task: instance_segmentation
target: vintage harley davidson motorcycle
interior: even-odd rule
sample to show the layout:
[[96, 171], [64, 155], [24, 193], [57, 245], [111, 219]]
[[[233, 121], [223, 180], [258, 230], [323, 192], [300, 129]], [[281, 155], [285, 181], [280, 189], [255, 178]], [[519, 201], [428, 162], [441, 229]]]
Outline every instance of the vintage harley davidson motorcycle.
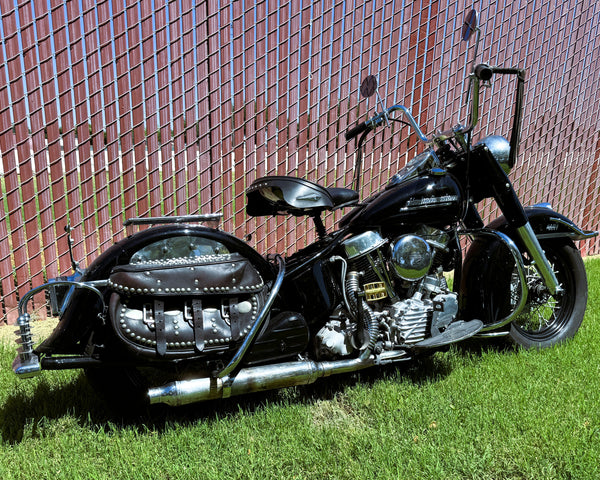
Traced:
[[[354, 189], [324, 187], [304, 179], [285, 176], [259, 178], [247, 189], [247, 214], [251, 216], [290, 215], [312, 217], [319, 240], [287, 258], [277, 255], [264, 257], [245, 242], [222, 231], [192, 223], [220, 217], [213, 215], [128, 220], [129, 224], [155, 224], [113, 245], [81, 272], [73, 261], [76, 273], [33, 289], [21, 299], [18, 336], [21, 348], [12, 368], [21, 377], [31, 377], [43, 370], [82, 368], [94, 386], [105, 392], [115, 391], [125, 403], [136, 400], [177, 405], [314, 382], [318, 378], [406, 360], [474, 336], [506, 336], [522, 347], [548, 347], [574, 336], [582, 321], [587, 301], [587, 281], [584, 265], [574, 242], [598, 234], [583, 230], [545, 204], [523, 208], [507, 175], [517, 160], [525, 71], [474, 63], [469, 79], [470, 103], [468, 124], [427, 138], [405, 106], [393, 105], [346, 132], [346, 140], [358, 138]], [[385, 188], [362, 202], [359, 196], [363, 143], [371, 132], [394, 122], [410, 126], [427, 148], [391, 178]], [[480, 86], [497, 75], [515, 75], [517, 87], [511, 140], [493, 134], [473, 143], [471, 134], [478, 120]], [[27, 305], [33, 294], [48, 289], [53, 311], [61, 317], [54, 333], [34, 348]], [[486, 198], [494, 198], [504, 215], [485, 226], [475, 206]], [[351, 208], [333, 232], [326, 231], [321, 215], [342, 208]], [[477, 29], [477, 15], [474, 10], [467, 15], [462, 38], [467, 41]], [[363, 97], [375, 94], [375, 77], [368, 77], [361, 87]], [[453, 286], [449, 287], [446, 274], [453, 270]]]

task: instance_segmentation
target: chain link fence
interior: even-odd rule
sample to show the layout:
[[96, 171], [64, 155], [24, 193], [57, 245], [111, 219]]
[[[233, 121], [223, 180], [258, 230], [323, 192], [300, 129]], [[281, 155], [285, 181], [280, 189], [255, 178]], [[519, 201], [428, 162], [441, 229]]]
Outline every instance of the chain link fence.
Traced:
[[[29, 289], [70, 270], [65, 226], [74, 226], [74, 258], [85, 266], [104, 249], [125, 235], [124, 219], [133, 217], [223, 212], [222, 228], [240, 237], [252, 234], [251, 244], [264, 253], [275, 250], [288, 253], [316, 239], [312, 225], [298, 218], [254, 219], [244, 215], [245, 188], [263, 175], [295, 175], [330, 186], [349, 187], [353, 178], [354, 144], [343, 140], [345, 130], [373, 114], [378, 106], [374, 98], [360, 99], [358, 90], [362, 77], [376, 74], [383, 103], [407, 105], [427, 134], [465, 121], [464, 84], [473, 47], [459, 41], [464, 12], [474, 6], [480, 11], [482, 38], [479, 59], [495, 65], [528, 69], [522, 139], [518, 166], [511, 175], [524, 204], [546, 201], [585, 229], [599, 228], [600, 104], [598, 89], [600, 82], [600, 5], [593, 0], [465, 1], [282, 1], [236, 2], [179, 0], [108, 1], [0, 0], [0, 319], [13, 323], [18, 299]], [[377, 190], [422, 147], [408, 129], [392, 136], [382, 128], [367, 147], [362, 197]], [[515, 85], [500, 79], [482, 93], [483, 113], [475, 136], [497, 133], [509, 137]], [[598, 240], [580, 243], [584, 254], [600, 254]], [[487, 221], [500, 214], [492, 201], [481, 206]], [[328, 229], [339, 219], [339, 214], [324, 219]]]

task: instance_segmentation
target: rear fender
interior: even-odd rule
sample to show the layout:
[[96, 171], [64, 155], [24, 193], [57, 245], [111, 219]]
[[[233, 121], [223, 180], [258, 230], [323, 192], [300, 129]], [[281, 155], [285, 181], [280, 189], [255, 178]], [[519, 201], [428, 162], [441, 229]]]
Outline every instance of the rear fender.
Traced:
[[[170, 225], [163, 227], [149, 228], [115, 243], [94, 260], [86, 270], [80, 281], [95, 281], [108, 279], [113, 268], [118, 265], [128, 264], [135, 253], [152, 244], [176, 237], [180, 237], [184, 240], [191, 239], [189, 252], [193, 254], [193, 247], [198, 247], [193, 242], [213, 245], [221, 244], [230, 252], [237, 252], [249, 259], [267, 282], [276, 277], [270, 263], [254, 249], [239, 239], [221, 231], [200, 226], [178, 225]], [[96, 295], [86, 290], [77, 289], [65, 308], [55, 329], [47, 339], [34, 350], [39, 354], [82, 354], [86, 347], [89, 336], [93, 329], [101, 324], [104, 312], [102, 302]], [[100, 289], [104, 295], [104, 304], [109, 305], [109, 289]]]

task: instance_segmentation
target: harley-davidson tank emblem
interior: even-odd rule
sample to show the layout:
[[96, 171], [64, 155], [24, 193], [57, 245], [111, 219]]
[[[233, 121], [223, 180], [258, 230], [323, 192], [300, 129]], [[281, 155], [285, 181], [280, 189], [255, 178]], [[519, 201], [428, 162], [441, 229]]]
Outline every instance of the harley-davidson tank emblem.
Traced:
[[448, 205], [452, 204], [454, 202], [458, 201], [458, 195], [445, 195], [443, 196], [437, 197], [417, 198], [409, 199], [406, 203], [400, 210], [402, 211], [407, 210], [413, 208], [430, 208], [435, 206]]

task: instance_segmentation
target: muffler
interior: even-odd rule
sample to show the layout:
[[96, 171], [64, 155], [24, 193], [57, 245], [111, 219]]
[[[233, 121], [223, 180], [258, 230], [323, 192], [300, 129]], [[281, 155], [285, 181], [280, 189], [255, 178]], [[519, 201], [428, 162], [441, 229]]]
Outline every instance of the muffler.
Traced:
[[151, 404], [163, 403], [173, 406], [179, 406], [191, 403], [224, 398], [251, 393], [294, 386], [311, 384], [320, 378], [332, 375], [352, 372], [367, 368], [377, 364], [388, 363], [408, 359], [406, 352], [386, 352], [376, 358], [372, 355], [366, 359], [354, 359], [322, 362], [306, 361], [291, 362], [247, 368], [241, 369], [237, 374], [220, 378], [207, 377], [188, 380], [177, 381], [158, 387], [149, 389], [148, 397]]

